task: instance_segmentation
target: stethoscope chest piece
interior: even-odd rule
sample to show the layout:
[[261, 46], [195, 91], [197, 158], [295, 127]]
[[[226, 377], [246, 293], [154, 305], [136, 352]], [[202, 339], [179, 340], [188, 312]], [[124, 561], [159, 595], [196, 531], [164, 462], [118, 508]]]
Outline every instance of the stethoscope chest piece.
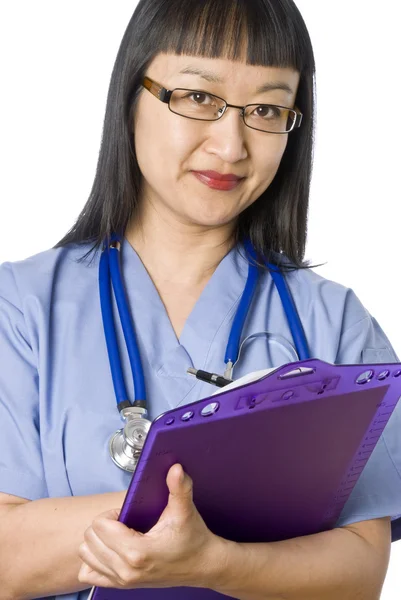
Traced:
[[151, 425], [151, 421], [143, 417], [147, 414], [143, 409], [133, 408], [124, 409], [123, 414], [127, 421], [125, 427], [115, 432], [111, 438], [109, 444], [109, 449], [110, 455], [114, 463], [119, 467], [129, 472], [134, 472], [138, 462], [146, 437]]

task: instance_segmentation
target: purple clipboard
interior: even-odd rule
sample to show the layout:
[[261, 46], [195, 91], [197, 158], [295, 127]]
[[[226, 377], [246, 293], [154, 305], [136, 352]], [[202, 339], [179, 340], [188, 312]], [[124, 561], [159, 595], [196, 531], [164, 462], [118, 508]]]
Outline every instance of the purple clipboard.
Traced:
[[[381, 364], [333, 365], [314, 358], [284, 365], [261, 379], [211, 397], [164, 412], [152, 423], [136, 471], [133, 475], [119, 518], [127, 526], [144, 533], [153, 527], [167, 504], [168, 492], [166, 481], [167, 472], [173, 464], [180, 463], [194, 481], [194, 502], [210, 530], [224, 538], [239, 542], [272, 542], [325, 531], [333, 528], [401, 395], [401, 363]], [[88, 600], [228, 600], [228, 596], [203, 588], [186, 587], [121, 590], [94, 587]], [[188, 420], [188, 412], [194, 413]]]

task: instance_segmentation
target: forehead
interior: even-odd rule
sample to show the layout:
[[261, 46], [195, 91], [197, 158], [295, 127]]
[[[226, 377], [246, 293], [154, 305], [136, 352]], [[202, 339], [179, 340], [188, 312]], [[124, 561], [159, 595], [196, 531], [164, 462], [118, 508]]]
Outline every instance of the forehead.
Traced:
[[[206, 58], [197, 56], [160, 53], [153, 59], [148, 68], [147, 74], [166, 87], [189, 86], [201, 83], [203, 87], [212, 85], [215, 90], [243, 90], [253, 94], [260, 87], [271, 82], [287, 84], [294, 92], [295, 97], [300, 77], [299, 72], [291, 68], [251, 65], [243, 61], [235, 61], [224, 58]], [[282, 91], [286, 96], [291, 96], [290, 92]], [[203, 74], [192, 74], [199, 71]]]

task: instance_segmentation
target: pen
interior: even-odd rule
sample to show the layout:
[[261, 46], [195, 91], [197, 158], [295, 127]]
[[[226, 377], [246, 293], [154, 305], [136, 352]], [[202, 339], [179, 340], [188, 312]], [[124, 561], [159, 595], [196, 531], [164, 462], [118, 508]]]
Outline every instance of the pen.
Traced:
[[202, 370], [198, 370], [193, 368], [187, 368], [187, 372], [193, 375], [198, 379], [217, 386], [218, 387], [223, 387], [233, 382], [233, 380], [224, 377], [216, 374], [207, 372]]

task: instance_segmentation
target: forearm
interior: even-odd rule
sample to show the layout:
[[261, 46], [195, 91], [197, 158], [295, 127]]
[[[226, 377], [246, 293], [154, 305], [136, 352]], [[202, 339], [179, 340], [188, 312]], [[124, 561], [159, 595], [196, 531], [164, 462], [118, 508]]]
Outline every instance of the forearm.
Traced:
[[241, 544], [226, 542], [222, 553], [224, 566], [218, 574], [218, 578], [213, 586], [215, 590], [242, 600], [375, 600], [379, 598], [388, 565], [389, 555], [379, 556], [375, 549], [365, 540], [351, 531], [343, 528], [338, 528], [330, 531], [273, 543]]
[[88, 587], [77, 580], [82, 562], [78, 554], [79, 547], [84, 539], [84, 533], [98, 514], [116, 508], [121, 508], [126, 492], [116, 492], [96, 495], [42, 499], [1, 509], [0, 521], [0, 597], [15, 600], [26, 600], [39, 597], [80, 591]]

